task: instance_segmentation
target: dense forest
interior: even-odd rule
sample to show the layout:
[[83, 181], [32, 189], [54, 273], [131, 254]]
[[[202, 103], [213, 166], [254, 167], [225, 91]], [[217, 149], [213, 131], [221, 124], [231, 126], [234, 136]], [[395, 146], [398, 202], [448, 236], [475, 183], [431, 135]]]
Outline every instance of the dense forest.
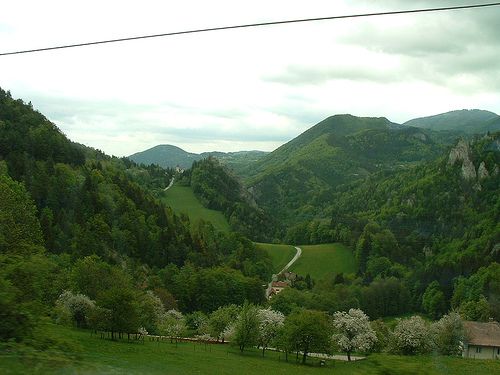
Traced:
[[287, 240], [296, 243], [317, 243], [335, 241], [350, 244], [355, 254], [359, 269], [356, 277], [344, 278], [341, 274], [329, 281], [325, 281], [312, 291], [306, 292], [291, 291], [279, 296], [273, 303], [279, 304], [281, 299], [289, 298], [287, 302], [335, 311], [339, 300], [348, 301], [348, 306], [360, 306], [373, 317], [398, 314], [418, 310], [437, 317], [452, 309], [459, 309], [470, 319], [500, 318], [500, 199], [499, 146], [500, 132], [476, 137], [469, 142], [462, 139], [436, 159], [395, 171], [382, 171], [371, 175], [365, 179], [336, 187], [327, 206], [331, 213], [331, 220], [319, 219], [295, 225], [288, 230]]

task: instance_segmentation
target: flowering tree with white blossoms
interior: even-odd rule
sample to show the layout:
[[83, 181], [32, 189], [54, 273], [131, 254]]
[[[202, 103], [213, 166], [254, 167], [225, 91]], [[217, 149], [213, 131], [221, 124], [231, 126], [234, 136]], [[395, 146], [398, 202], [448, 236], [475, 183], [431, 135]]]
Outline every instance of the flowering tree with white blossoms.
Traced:
[[430, 351], [432, 347], [432, 339], [427, 323], [419, 316], [413, 316], [407, 319], [399, 319], [397, 324], [392, 334], [391, 351], [395, 353], [409, 354], [426, 353]]
[[85, 295], [81, 294], [74, 294], [70, 291], [64, 291], [59, 297], [56, 303], [56, 308], [58, 315], [58, 320], [61, 321], [67, 320], [74, 321], [78, 327], [82, 327], [86, 326], [89, 315], [91, 312], [96, 307], [95, 302]]
[[172, 310], [167, 311], [164, 316], [159, 326], [161, 333], [165, 335], [170, 337], [171, 341], [174, 337], [176, 344], [178, 339], [186, 329], [185, 319], [182, 313], [174, 309], [170, 309]]
[[336, 332], [333, 336], [333, 339], [342, 351], [346, 352], [349, 361], [351, 361], [351, 353], [354, 351], [369, 351], [377, 339], [376, 335], [370, 324], [368, 316], [361, 309], [350, 309], [347, 313], [342, 311], [334, 313], [333, 320], [333, 325]]
[[271, 307], [267, 309], [261, 309], [258, 311], [259, 327], [259, 344], [262, 348], [262, 354], [264, 357], [265, 350], [269, 345], [277, 336], [280, 331], [284, 325], [285, 316], [281, 312], [272, 310]]

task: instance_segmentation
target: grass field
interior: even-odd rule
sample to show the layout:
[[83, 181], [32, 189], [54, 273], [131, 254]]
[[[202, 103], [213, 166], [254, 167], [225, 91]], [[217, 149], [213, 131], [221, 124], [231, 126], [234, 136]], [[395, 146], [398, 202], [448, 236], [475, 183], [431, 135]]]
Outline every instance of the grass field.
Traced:
[[242, 375], [265, 374], [337, 374], [341, 375], [410, 374], [438, 375], [443, 374], [466, 375], [494, 374], [500, 372], [500, 361], [486, 361], [437, 356], [395, 356], [384, 354], [373, 354], [365, 360], [351, 363], [336, 361], [327, 361], [325, 367], [319, 367], [319, 359], [308, 358], [308, 365], [295, 364], [295, 356], [289, 355], [289, 363], [285, 362], [283, 354], [268, 351], [263, 359], [259, 350], [253, 349], [240, 354], [238, 350], [227, 345], [210, 345], [187, 343], [179, 343], [178, 347], [170, 342], [152, 342], [147, 340], [143, 343], [122, 341], [114, 342], [90, 335], [88, 331], [76, 330], [50, 324], [46, 328], [46, 333], [52, 337], [74, 343], [79, 349], [70, 356], [53, 351], [25, 351], [22, 355], [18, 350], [0, 351], [0, 374], [183, 374], [235, 374]]
[[300, 246], [303, 252], [301, 256], [292, 266], [289, 270], [304, 276], [309, 273], [313, 279], [320, 280], [329, 274], [348, 273], [352, 273], [356, 271], [355, 259], [351, 250], [342, 244], [332, 244], [312, 245]]
[[230, 229], [228, 222], [221, 212], [205, 208], [196, 197], [190, 187], [185, 186], [174, 185], [164, 193], [163, 201], [176, 212], [186, 213], [190, 217], [191, 222], [195, 222], [201, 219], [211, 222], [214, 226], [216, 228], [222, 231], [228, 232]]
[[277, 272], [281, 271], [286, 264], [291, 260], [296, 253], [296, 251], [294, 247], [290, 245], [285, 245], [262, 243], [256, 243], [257, 247], [264, 249], [268, 253], [272, 260], [273, 268], [273, 272]]

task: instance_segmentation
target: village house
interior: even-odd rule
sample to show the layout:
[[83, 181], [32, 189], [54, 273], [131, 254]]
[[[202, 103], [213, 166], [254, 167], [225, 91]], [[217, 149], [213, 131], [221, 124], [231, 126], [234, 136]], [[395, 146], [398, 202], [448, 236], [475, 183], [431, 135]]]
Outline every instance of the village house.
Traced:
[[492, 321], [484, 323], [468, 321], [464, 323], [466, 333], [466, 341], [464, 345], [462, 356], [466, 358], [489, 359], [500, 359], [500, 323]]
[[290, 285], [286, 282], [282, 281], [273, 281], [271, 284], [271, 289], [269, 294], [269, 298], [279, 293], [284, 289]]

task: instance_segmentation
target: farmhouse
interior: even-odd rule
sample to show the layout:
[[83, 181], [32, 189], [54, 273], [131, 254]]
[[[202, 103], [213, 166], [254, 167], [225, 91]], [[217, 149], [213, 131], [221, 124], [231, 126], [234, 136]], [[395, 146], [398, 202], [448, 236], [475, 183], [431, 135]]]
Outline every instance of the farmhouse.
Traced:
[[472, 322], [464, 322], [464, 326], [466, 331], [466, 341], [464, 344], [463, 352], [462, 356], [468, 358], [487, 359], [500, 359], [500, 324], [497, 322], [489, 322], [485, 323], [477, 322]]
[[288, 287], [288, 283], [287, 282], [279, 281], [273, 281], [271, 285], [271, 290], [269, 294], [269, 298], [270, 298], [274, 295], [276, 295], [281, 292], [281, 291], [287, 287]]

